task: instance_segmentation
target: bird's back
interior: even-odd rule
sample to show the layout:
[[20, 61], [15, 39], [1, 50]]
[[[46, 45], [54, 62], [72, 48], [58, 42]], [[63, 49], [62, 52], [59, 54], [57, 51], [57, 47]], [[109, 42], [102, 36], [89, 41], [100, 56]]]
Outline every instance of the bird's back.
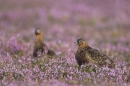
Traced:
[[108, 67], [112, 68], [115, 67], [114, 63], [113, 62], [108, 56], [96, 49], [89, 47], [91, 46], [86, 46], [86, 47], [79, 49], [78, 49], [76, 54], [75, 55], [77, 61], [79, 65], [81, 65], [87, 63], [93, 63], [99, 65], [99, 66], [108, 65]]
[[92, 48], [90, 50], [89, 48], [86, 52], [86, 58], [90, 58], [91, 60], [89, 61], [91, 61], [99, 65], [99, 66], [108, 65], [108, 67], [114, 67], [115, 66], [113, 61], [105, 54], [96, 49]]

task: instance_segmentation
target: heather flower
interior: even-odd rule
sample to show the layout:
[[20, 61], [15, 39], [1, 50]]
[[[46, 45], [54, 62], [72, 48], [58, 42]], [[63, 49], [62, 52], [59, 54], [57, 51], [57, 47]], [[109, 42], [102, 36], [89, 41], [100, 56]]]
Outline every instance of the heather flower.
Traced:
[[[2, 0], [2, 3], [0, 3], [0, 64], [0, 86], [87, 86], [129, 86], [130, 84], [130, 49], [130, 36], [129, 31], [130, 33], [129, 25], [130, 21], [129, 12], [129, 1], [117, 0], [116, 1], [108, 0], [101, 1], [95, 0], [58, 0], [54, 1], [50, 0], [42, 0], [38, 1], [34, 0], [12, 0], [9, 2], [6, 0]], [[77, 47], [74, 43], [75, 40], [80, 37], [84, 38], [90, 45], [104, 53], [105, 53], [112, 59], [115, 64], [115, 69], [111, 69], [105, 66], [101, 67], [94, 64], [88, 64], [82, 65], [80, 70], [75, 59], [75, 55]], [[57, 58], [48, 59], [46, 55], [43, 55], [39, 58], [32, 58], [33, 48], [35, 41], [34, 28], [38, 28], [37, 27], [41, 28], [42, 33], [42, 37], [46, 45], [51, 49], [55, 51]], [[47, 51], [44, 52], [47, 53]]]

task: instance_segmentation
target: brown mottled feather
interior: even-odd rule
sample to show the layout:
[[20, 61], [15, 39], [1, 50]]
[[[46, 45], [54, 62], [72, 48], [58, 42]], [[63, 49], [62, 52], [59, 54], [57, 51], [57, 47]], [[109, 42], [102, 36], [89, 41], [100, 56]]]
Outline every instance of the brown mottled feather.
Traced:
[[54, 51], [49, 49], [47, 53], [48, 58], [52, 58], [50, 59], [55, 58], [57, 57], [57, 56]]
[[43, 53], [45, 49], [44, 49], [46, 45], [41, 41], [36, 41], [35, 44], [33, 54], [34, 57], [37, 57], [37, 52], [40, 51]]
[[47, 53], [48, 55], [52, 56], [56, 56], [55, 52], [54, 51], [49, 49]]
[[77, 44], [79, 47], [75, 55], [78, 65], [81, 66], [83, 64], [88, 63], [92, 63], [96, 64], [100, 66], [108, 65], [109, 68], [114, 68], [115, 67], [114, 63], [108, 56], [96, 49], [92, 48], [89, 46], [88, 45], [86, 41], [83, 39], [81, 38], [77, 40]]

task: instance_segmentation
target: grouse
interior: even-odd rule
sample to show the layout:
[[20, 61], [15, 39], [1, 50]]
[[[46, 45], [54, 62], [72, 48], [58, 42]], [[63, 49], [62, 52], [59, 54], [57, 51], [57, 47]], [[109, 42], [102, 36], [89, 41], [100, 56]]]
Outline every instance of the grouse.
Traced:
[[115, 68], [115, 65], [113, 61], [106, 55], [98, 50], [93, 48], [89, 46], [87, 42], [82, 38], [78, 38], [80, 39], [76, 39], [78, 40], [75, 42], [78, 46], [77, 53], [76, 51], [75, 57], [78, 64], [80, 66], [84, 64], [86, 64], [90, 63], [95, 64], [99, 66], [104, 66], [104, 65], [109, 67], [110, 68]]

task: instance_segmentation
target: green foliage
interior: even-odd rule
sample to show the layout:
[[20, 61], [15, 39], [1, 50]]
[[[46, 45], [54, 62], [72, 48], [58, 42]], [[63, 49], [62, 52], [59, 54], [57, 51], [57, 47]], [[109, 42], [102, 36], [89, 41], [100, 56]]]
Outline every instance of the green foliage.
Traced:
[[16, 80], [22, 80], [23, 76], [21, 74], [14, 72], [13, 74], [13, 78]]
[[63, 75], [64, 78], [67, 77], [67, 72], [64, 72]]
[[130, 62], [130, 54], [126, 54], [125, 59], [126, 62]]
[[93, 18], [89, 20], [87, 24], [89, 26], [95, 26], [96, 24], [95, 18], [94, 20]]
[[49, 22], [53, 23], [55, 20], [52, 15], [48, 15], [47, 18]]
[[81, 70], [82, 72], [86, 72], [91, 73], [92, 72], [96, 72], [96, 70], [90, 65], [87, 66], [86, 64], [86, 67], [82, 68]]

